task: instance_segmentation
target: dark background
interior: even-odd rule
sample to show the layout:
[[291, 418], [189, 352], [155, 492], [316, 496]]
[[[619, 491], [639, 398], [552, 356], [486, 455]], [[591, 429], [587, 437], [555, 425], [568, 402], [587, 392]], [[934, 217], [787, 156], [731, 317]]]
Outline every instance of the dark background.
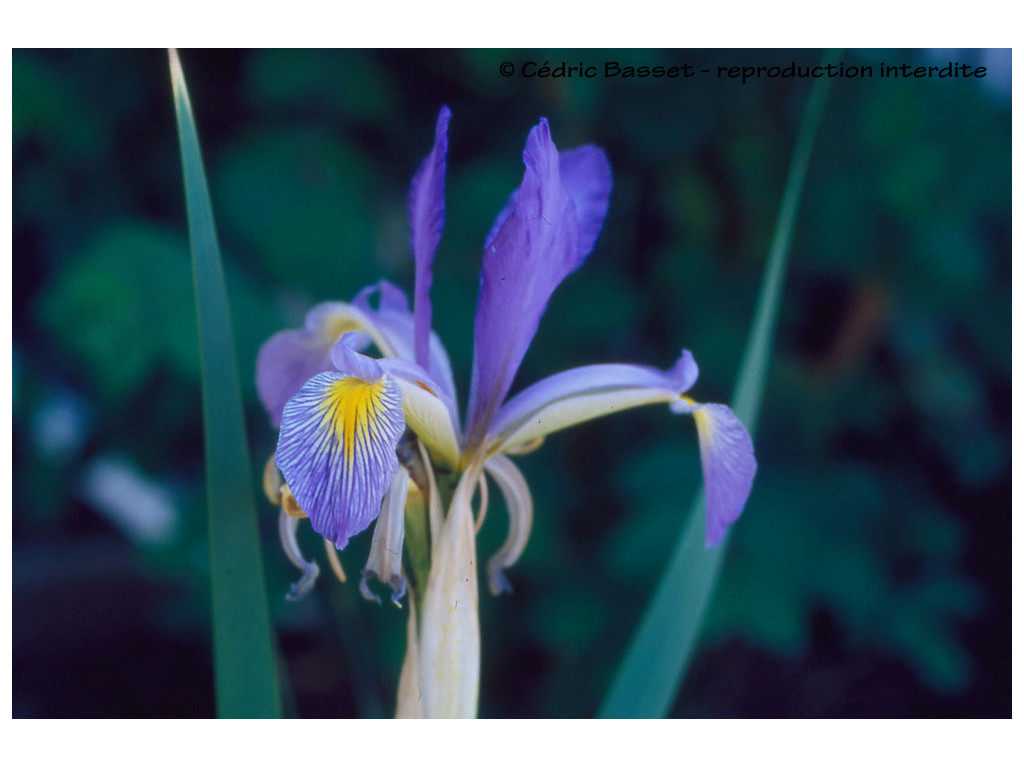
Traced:
[[[672, 712], [680, 716], [1010, 716], [1010, 56], [1008, 51], [846, 51], [844, 63], [876, 66], [875, 78], [833, 80], [798, 217], [776, 344], [756, 445], [760, 468], [750, 503], [734, 534], [701, 649]], [[520, 154], [529, 128], [546, 115], [559, 148], [594, 141], [608, 150], [616, 180], [606, 227], [588, 263], [556, 292], [515, 388], [572, 365], [619, 361], [669, 366], [686, 345], [702, 367], [695, 398], [726, 401], [736, 375], [810, 81], [538, 79], [498, 76], [500, 62], [671, 65], [816, 64], [819, 51], [185, 51], [181, 55], [204, 150], [226, 265], [252, 451], [254, 486], [276, 439], [256, 399], [251, 374], [258, 345], [321, 299], [348, 299], [379, 276], [412, 287], [404, 206], [408, 180], [430, 145], [437, 108], [452, 107], [446, 227], [434, 270], [434, 322], [452, 357], [462, 398], [468, 387], [473, 313], [483, 237], [522, 172]], [[165, 51], [13, 51], [13, 709], [15, 717], [212, 716], [213, 706], [198, 358], [182, 187]], [[533, 490], [537, 518], [526, 554], [510, 574], [514, 595], [481, 598], [483, 646], [482, 716], [586, 717], [595, 714], [699, 486], [699, 464], [692, 422], [649, 408], [560, 433], [519, 463]], [[363, 602], [353, 582], [367, 554], [367, 535], [342, 553], [350, 583], [324, 578], [313, 596], [295, 605], [282, 598], [294, 573], [277, 546], [275, 511], [259, 497], [270, 599], [287, 673], [287, 710], [302, 717], [390, 715], [404, 643], [404, 612]], [[880, 79], [880, 62], [987, 65], [986, 79]], [[482, 558], [501, 545], [505, 513], [495, 502], [480, 537]]]

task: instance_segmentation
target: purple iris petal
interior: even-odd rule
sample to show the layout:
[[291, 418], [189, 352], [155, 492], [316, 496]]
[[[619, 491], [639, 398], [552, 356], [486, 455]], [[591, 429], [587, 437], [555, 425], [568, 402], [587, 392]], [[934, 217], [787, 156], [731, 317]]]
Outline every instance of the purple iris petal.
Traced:
[[416, 266], [414, 306], [415, 320], [415, 361], [425, 367], [429, 367], [429, 338], [431, 319], [431, 307], [429, 292], [432, 280], [432, 264], [442, 233], [444, 221], [444, 185], [447, 149], [447, 132], [451, 111], [445, 106], [440, 109], [436, 125], [434, 145], [429, 155], [425, 158], [413, 178], [408, 198], [408, 205], [411, 230], [411, 246]]
[[381, 278], [377, 283], [361, 289], [351, 303], [365, 312], [370, 313], [378, 311], [372, 308], [369, 299], [375, 295], [379, 296], [379, 310], [387, 310], [402, 313], [409, 313], [409, 303], [404, 291], [389, 281]]
[[[562, 428], [581, 421], [650, 402], [658, 402], [658, 397], [670, 398], [681, 394], [691, 388], [698, 376], [698, 369], [690, 351], [684, 350], [680, 358], [672, 368], [666, 371], [647, 366], [621, 364], [605, 364], [585, 366], [564, 371], [544, 379], [527, 388], [501, 406], [489, 430], [490, 436], [500, 441], [511, 436], [529, 422], [544, 413]], [[602, 396], [599, 411], [589, 414], [584, 410], [574, 409], [572, 404], [586, 398], [597, 405], [597, 396]], [[559, 408], [565, 412], [566, 423], [561, 426]]]
[[[408, 301], [403, 291], [386, 280], [381, 280], [376, 284], [359, 291], [352, 304], [367, 314], [391, 345], [394, 356], [410, 361], [414, 361], [414, 316], [409, 310]], [[436, 333], [431, 332], [429, 338], [429, 371], [432, 378], [441, 385], [449, 396], [454, 399], [455, 395], [454, 379], [448, 355]], [[375, 294], [379, 294], [379, 309], [374, 309], [369, 302]]]
[[267, 411], [273, 426], [279, 426], [285, 403], [298, 392], [304, 383], [318, 373], [331, 369], [331, 349], [344, 332], [354, 329], [353, 323], [340, 319], [344, 313], [344, 305], [334, 302], [327, 302], [316, 306], [307, 313], [303, 328], [278, 332], [262, 345], [258, 354], [256, 368], [256, 383], [260, 399]]
[[[579, 147], [559, 153], [559, 167], [562, 184], [573, 200], [579, 231], [578, 245], [581, 259], [585, 259], [591, 251], [601, 230], [607, 211], [612, 185], [612, 177], [610, 165], [603, 150], [595, 145], [584, 145]], [[518, 191], [512, 193], [504, 208], [500, 211], [485, 240], [485, 252], [489, 247], [504, 223], [514, 210]]]
[[332, 349], [331, 357], [335, 370], [370, 383], [375, 383], [381, 379], [384, 372], [379, 362], [371, 357], [359, 353], [355, 348], [356, 341], [359, 334], [353, 333], [346, 333]]
[[693, 412], [697, 426], [705, 490], [706, 512], [706, 547], [718, 546], [729, 527], [741, 514], [749, 494], [757, 467], [750, 435], [736, 416], [727, 406], [719, 404], [705, 404], [697, 407]]
[[560, 168], [562, 184], [568, 192], [574, 203], [579, 233], [579, 248], [582, 260], [592, 251], [600, 232], [607, 212], [612, 185], [612, 177], [610, 165], [604, 151], [595, 145], [586, 145], [560, 153]]
[[275, 459], [295, 499], [311, 520], [313, 529], [341, 549], [351, 536], [365, 529], [379, 514], [382, 500], [397, 467], [396, 446], [404, 428], [400, 387], [392, 377], [384, 376], [374, 383], [335, 372], [323, 372], [310, 379], [284, 407]]
[[[542, 119], [529, 135], [523, 155], [526, 171], [509, 211], [497, 232], [490, 238], [484, 255], [474, 332], [474, 355], [468, 427], [470, 445], [477, 445], [483, 440], [489, 423], [509, 390], [518, 368], [535, 333], [550, 296], [561, 281], [581, 264], [587, 254], [580, 249], [580, 239], [574, 202], [561, 180], [559, 157], [546, 120]], [[600, 178], [600, 173], [586, 173], [574, 167], [573, 178], [581, 180]], [[580, 158], [581, 165], [595, 161], [595, 155], [588, 153]]]

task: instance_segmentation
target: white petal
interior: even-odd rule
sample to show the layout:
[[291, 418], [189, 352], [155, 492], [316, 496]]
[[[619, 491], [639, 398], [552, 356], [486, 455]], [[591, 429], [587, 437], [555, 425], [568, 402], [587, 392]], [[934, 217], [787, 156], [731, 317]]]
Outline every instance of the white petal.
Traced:
[[677, 364], [667, 372], [645, 366], [618, 364], [586, 366], [568, 370], [542, 380], [514, 397], [501, 407], [490, 430], [491, 439], [490, 450], [509, 451], [551, 433], [585, 421], [643, 405], [678, 402], [681, 396], [696, 380], [698, 372], [691, 354], [684, 350]]
[[513, 590], [503, 571], [516, 562], [524, 550], [532, 527], [533, 513], [533, 504], [531, 494], [525, 479], [511, 460], [501, 454], [491, 457], [484, 467], [497, 484], [503, 495], [509, 515], [509, 532], [504, 544], [488, 563], [487, 569], [490, 592], [495, 595]]
[[[465, 473], [456, 489], [448, 515], [442, 526], [441, 535], [433, 544], [431, 569], [424, 597], [417, 656], [422, 716], [434, 718], [471, 718], [476, 716], [479, 691], [480, 645], [475, 537], [470, 503], [481, 469], [477, 464]], [[436, 485], [431, 485], [431, 496], [436, 495]]]

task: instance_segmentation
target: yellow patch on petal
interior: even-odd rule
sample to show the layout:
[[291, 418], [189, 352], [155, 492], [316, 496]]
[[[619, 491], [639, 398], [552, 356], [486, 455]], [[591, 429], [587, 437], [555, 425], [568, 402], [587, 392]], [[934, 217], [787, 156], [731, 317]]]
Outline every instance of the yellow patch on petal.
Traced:
[[703, 409], [698, 409], [693, 413], [698, 429], [698, 434], [702, 440], [706, 440], [710, 443], [714, 437], [715, 426], [713, 418]]
[[373, 384], [354, 377], [347, 377], [331, 384], [327, 387], [321, 408], [323, 421], [329, 429], [333, 431], [336, 439], [342, 443], [345, 463], [351, 468], [354, 460], [355, 445], [357, 438], [365, 443], [369, 441], [372, 433], [378, 429], [378, 413], [383, 407], [382, 397], [386, 383], [384, 378]]

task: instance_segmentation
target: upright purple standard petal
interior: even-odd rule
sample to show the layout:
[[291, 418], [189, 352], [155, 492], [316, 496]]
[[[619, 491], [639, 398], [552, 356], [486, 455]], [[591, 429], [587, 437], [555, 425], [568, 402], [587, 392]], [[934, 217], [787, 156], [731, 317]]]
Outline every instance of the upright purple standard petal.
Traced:
[[579, 232], [579, 247], [581, 261], [591, 252], [601, 231], [608, 207], [612, 184], [611, 168], [604, 151], [595, 145], [585, 145], [560, 153], [560, 170], [562, 183], [572, 199], [574, 204]]
[[[474, 332], [474, 355], [467, 440], [474, 447], [484, 439], [488, 426], [507, 393], [554, 290], [566, 276], [580, 266], [588, 252], [582, 249], [573, 193], [563, 183], [559, 154], [551, 138], [547, 121], [542, 119], [529, 135], [523, 157], [526, 168], [522, 184], [499, 217], [500, 227], [489, 235], [483, 263]], [[569, 176], [581, 202], [587, 224], [586, 236], [591, 246], [599, 228], [594, 222], [598, 208], [592, 200], [600, 195], [586, 190], [588, 184], [610, 180], [610, 173], [585, 169], [590, 163], [607, 164], [602, 153], [588, 151], [573, 159]]]
[[445, 105], [438, 115], [433, 148], [421, 164], [412, 180], [408, 200], [409, 217], [411, 228], [411, 247], [415, 260], [414, 314], [415, 318], [415, 362], [429, 369], [429, 343], [431, 316], [431, 307], [429, 295], [432, 279], [432, 264], [442, 233], [444, 221], [444, 185], [447, 149], [447, 128], [452, 113]]
[[[581, 260], [586, 258], [592, 250], [603, 225], [607, 211], [612, 185], [612, 175], [610, 165], [603, 150], [595, 145], [584, 145], [579, 147], [559, 153], [559, 167], [562, 184], [573, 200], [579, 231], [578, 246]], [[518, 190], [511, 195], [504, 208], [499, 212], [485, 241], [485, 251], [489, 248], [503, 225], [515, 208]]]

